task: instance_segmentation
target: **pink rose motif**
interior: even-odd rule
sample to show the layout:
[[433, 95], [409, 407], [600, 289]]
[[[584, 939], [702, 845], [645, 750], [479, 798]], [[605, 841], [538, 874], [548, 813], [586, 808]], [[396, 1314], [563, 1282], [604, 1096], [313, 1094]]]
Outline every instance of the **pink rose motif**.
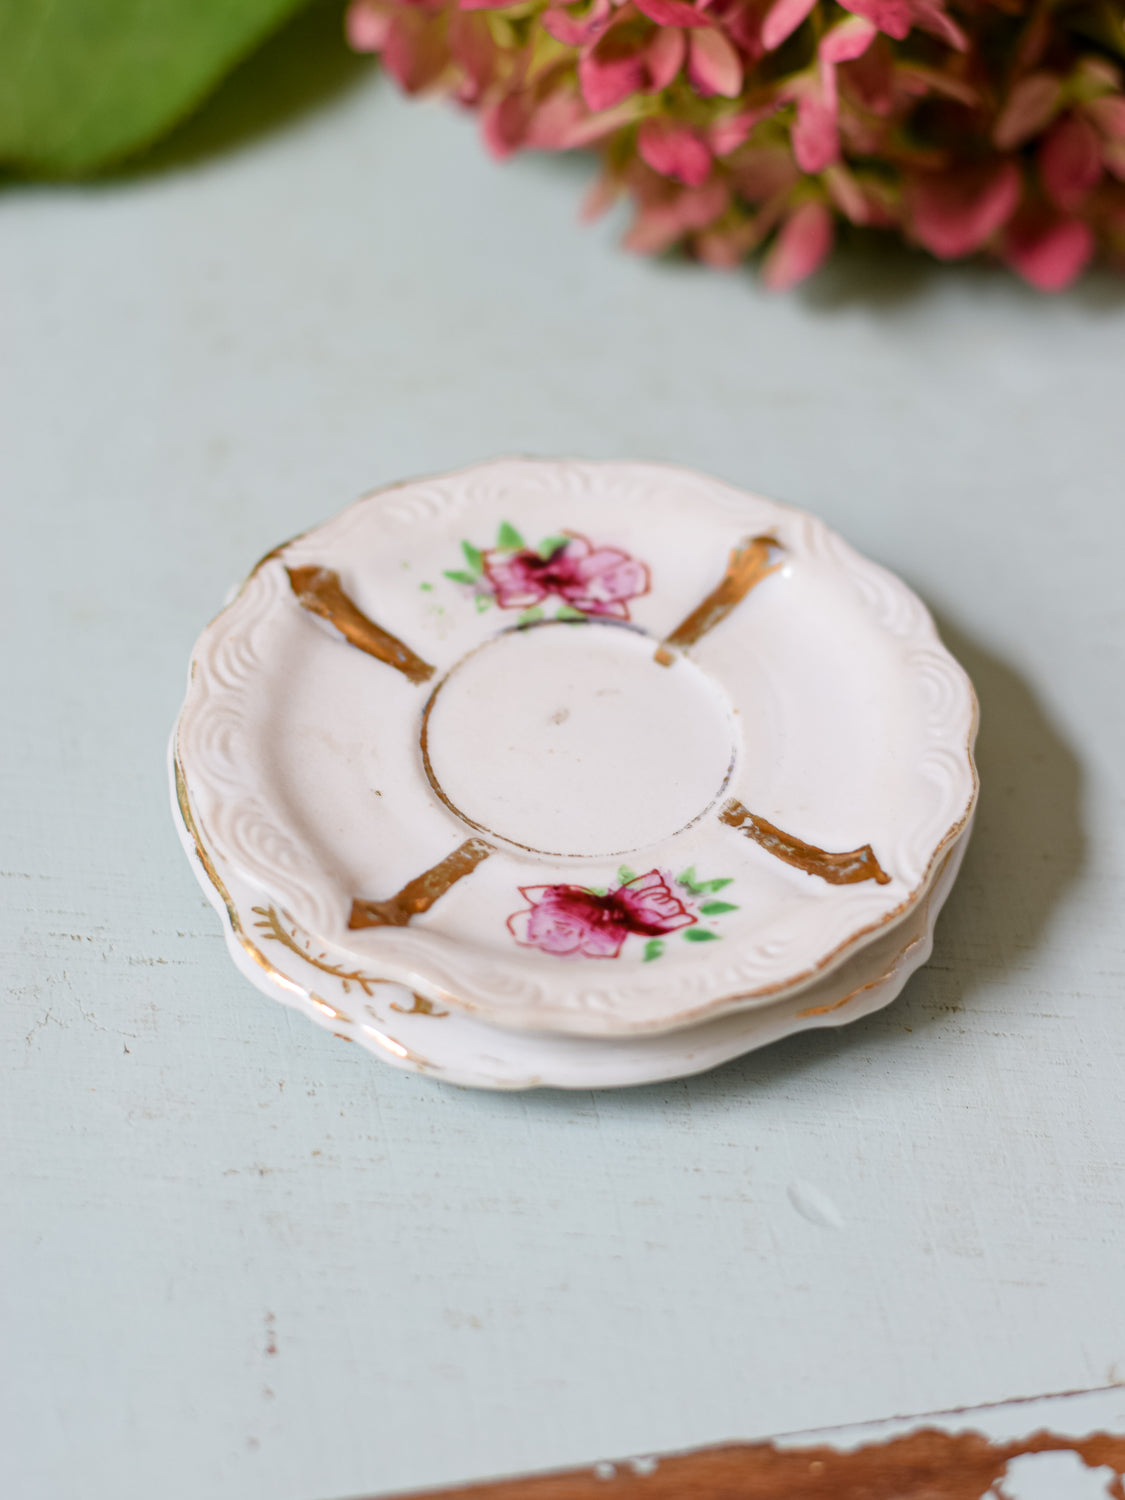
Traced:
[[661, 872], [655, 869], [603, 895], [578, 886], [563, 884], [520, 888], [520, 893], [531, 905], [508, 918], [507, 926], [518, 943], [550, 954], [605, 958], [617, 958], [626, 937], [633, 933], [651, 938], [695, 924], [697, 920], [671, 890]]
[[569, 533], [566, 542], [546, 558], [528, 547], [511, 553], [492, 548], [482, 553], [483, 573], [500, 608], [532, 608], [553, 594], [582, 614], [629, 620], [628, 600], [647, 593], [650, 583], [648, 567], [615, 547], [596, 548], [586, 537]]

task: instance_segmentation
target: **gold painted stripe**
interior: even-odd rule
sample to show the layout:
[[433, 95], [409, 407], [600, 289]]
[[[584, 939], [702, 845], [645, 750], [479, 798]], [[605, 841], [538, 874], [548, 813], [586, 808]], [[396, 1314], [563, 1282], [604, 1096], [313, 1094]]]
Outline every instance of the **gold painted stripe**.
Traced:
[[437, 864], [406, 884], [395, 896], [383, 901], [354, 900], [348, 926], [353, 930], [371, 927], [407, 925], [413, 917], [430, 909], [455, 883], [469, 874], [494, 850], [485, 840], [473, 838], [466, 841]]
[[719, 582], [700, 603], [666, 638], [655, 654], [656, 662], [666, 666], [674, 660], [671, 648], [683, 649], [697, 642], [727, 616], [758, 583], [782, 566], [781, 561], [770, 563], [771, 551], [779, 551], [779, 544], [770, 536], [760, 536], [744, 540], [732, 550], [725, 573]]
[[766, 820], [753, 814], [737, 799], [730, 799], [721, 810], [719, 816], [723, 823], [741, 832], [768, 852], [784, 862], [836, 885], [851, 884], [873, 879], [880, 884], [887, 884], [891, 878], [881, 867], [869, 843], [855, 850], [839, 853], [827, 852], [784, 832]]
[[397, 670], [414, 684], [430, 680], [435, 669], [412, 651], [406, 644], [368, 618], [343, 590], [336, 570], [315, 566], [286, 569], [293, 591], [302, 607], [328, 621], [354, 646]]

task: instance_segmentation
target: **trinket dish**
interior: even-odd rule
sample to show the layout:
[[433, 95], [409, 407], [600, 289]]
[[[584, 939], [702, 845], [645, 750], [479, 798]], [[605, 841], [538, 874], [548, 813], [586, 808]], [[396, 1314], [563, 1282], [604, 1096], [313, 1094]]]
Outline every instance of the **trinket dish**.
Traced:
[[266, 557], [197, 644], [174, 759], [201, 846], [305, 944], [477, 1024], [578, 1038], [639, 1038], [797, 999], [885, 940], [896, 954], [909, 919], [915, 949], [935, 880], [967, 829], [975, 803], [975, 695], [914, 594], [812, 517], [687, 471], [661, 465], [500, 461], [378, 492]]

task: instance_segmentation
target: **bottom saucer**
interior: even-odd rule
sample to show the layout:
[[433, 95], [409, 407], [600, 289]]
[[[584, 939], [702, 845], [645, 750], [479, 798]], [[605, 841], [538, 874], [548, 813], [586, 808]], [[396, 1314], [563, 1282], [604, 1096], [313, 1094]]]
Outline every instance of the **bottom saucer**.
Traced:
[[801, 1030], [846, 1024], [890, 1003], [931, 953], [935, 920], [954, 882], [972, 828], [968, 826], [949, 850], [927, 896], [909, 916], [823, 979], [767, 1006], [729, 1013], [696, 1026], [640, 1037], [605, 1040], [502, 1030], [458, 1011], [442, 1009], [401, 986], [354, 968], [354, 955], [326, 951], [291, 924], [263, 893], [202, 844], [170, 754], [173, 812], [180, 837], [205, 894], [222, 917], [228, 947], [238, 968], [263, 993], [297, 1009], [342, 1038], [356, 1042], [394, 1066], [462, 1086], [502, 1090], [547, 1087], [581, 1089], [633, 1086], [697, 1074]]

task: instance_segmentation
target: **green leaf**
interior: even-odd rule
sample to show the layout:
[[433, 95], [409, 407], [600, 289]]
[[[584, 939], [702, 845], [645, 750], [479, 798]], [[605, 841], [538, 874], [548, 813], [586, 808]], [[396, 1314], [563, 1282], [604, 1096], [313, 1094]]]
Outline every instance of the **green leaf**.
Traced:
[[561, 621], [584, 621], [587, 617], [584, 612], [573, 607], [567, 604], [561, 604], [556, 611], [555, 615], [555, 619]]
[[697, 882], [694, 865], [676, 877], [676, 883], [688, 890], [692, 894], [699, 895], [706, 888]]
[[476, 583], [476, 575], [463, 570], [445, 570], [443, 576], [452, 581], [463, 584], [472, 585]]
[[734, 878], [729, 877], [727, 878], [720, 878], [702, 882], [698, 888], [702, 891], [708, 891], [712, 893], [716, 893], [732, 883]]
[[636, 872], [626, 866], [622, 865], [618, 870], [617, 877], [619, 885], [627, 885], [637, 878]]
[[490, 607], [493, 602], [493, 596], [488, 593], [477, 593], [474, 597], [474, 602], [477, 613], [483, 613]]
[[497, 541], [497, 547], [504, 552], [520, 551], [525, 549], [526, 544], [520, 533], [509, 523], [505, 521], [500, 524]]
[[643, 955], [643, 961], [647, 962], [658, 958], [662, 956], [664, 951], [664, 945], [663, 941], [657, 938], [651, 938], [646, 943]]
[[570, 538], [556, 534], [541, 541], [537, 549], [538, 555], [544, 560], [548, 560], [567, 545]]
[[693, 942], [703, 942], [715, 940], [719, 940], [719, 935], [708, 929], [695, 927], [683, 930], [683, 936], [686, 941]]
[[739, 909], [737, 905], [722, 901], [709, 901], [701, 906], [700, 910], [703, 915], [715, 916]]
[[434, 587], [433, 583], [425, 582], [421, 582], [418, 587], [422, 591], [432, 591]]
[[77, 176], [104, 168], [147, 146], [199, 105], [224, 75], [307, 0], [52, 0], [0, 0], [0, 52], [4, 81], [0, 93], [0, 161], [22, 171], [57, 176]]
[[536, 605], [529, 608], [521, 613], [517, 620], [517, 625], [526, 625], [542, 620], [544, 616], [544, 612], [540, 606]]
[[474, 577], [478, 577], [483, 571], [483, 557], [481, 551], [464, 539], [461, 543], [462, 551]]

